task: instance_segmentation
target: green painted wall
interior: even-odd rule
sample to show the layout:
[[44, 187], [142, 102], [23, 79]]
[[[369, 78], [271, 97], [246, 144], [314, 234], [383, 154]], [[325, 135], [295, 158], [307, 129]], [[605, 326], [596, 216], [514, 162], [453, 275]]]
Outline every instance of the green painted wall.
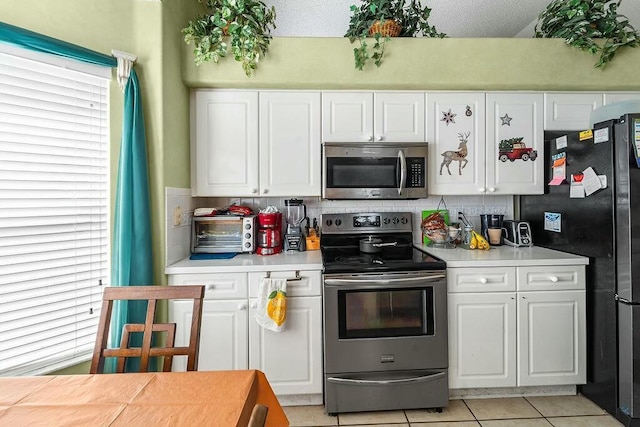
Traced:
[[204, 64], [198, 67], [193, 63], [191, 45], [183, 51], [183, 78], [186, 84], [193, 87], [265, 88], [439, 90], [640, 90], [640, 80], [636, 77], [640, 64], [640, 48], [622, 50], [604, 71], [594, 68], [595, 58], [588, 54], [567, 46], [560, 39], [451, 39], [405, 38], [393, 39], [387, 44], [384, 61], [380, 68], [371, 65], [362, 71], [355, 70], [353, 63], [352, 46], [346, 38], [274, 38], [267, 56], [260, 62], [255, 76], [247, 79], [239, 65], [229, 56], [218, 64]]

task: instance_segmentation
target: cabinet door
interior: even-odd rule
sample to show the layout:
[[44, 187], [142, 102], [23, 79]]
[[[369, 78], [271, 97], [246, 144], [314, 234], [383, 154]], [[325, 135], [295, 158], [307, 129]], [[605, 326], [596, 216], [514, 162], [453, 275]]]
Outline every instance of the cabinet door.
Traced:
[[487, 130], [486, 163], [487, 170], [486, 183], [487, 194], [544, 194], [544, 146], [543, 123], [543, 94], [513, 93], [488, 93], [487, 98]]
[[219, 91], [201, 90], [195, 92], [195, 141], [192, 141], [192, 168], [194, 168], [192, 187], [194, 196], [218, 196], [223, 197], [258, 196], [258, 91]]
[[425, 96], [424, 92], [395, 92], [391, 93], [387, 92], [376, 92], [374, 95], [374, 142], [425, 142]]
[[428, 93], [427, 98], [427, 140], [429, 144], [429, 189], [431, 194], [445, 195], [452, 194], [458, 195], [483, 194], [485, 185], [485, 95], [481, 93]]
[[636, 101], [640, 102], [640, 92], [605, 92], [604, 95], [604, 105], [606, 105], [618, 102], [631, 101]]
[[365, 92], [322, 92], [322, 134], [323, 142], [369, 142], [373, 141], [373, 94]]
[[[223, 301], [207, 300], [203, 302], [203, 312], [202, 316], [198, 365], [198, 371], [248, 369], [248, 314], [247, 299], [244, 300], [227, 300]], [[186, 345], [189, 337], [193, 302], [176, 300], [169, 303], [169, 322], [176, 322], [176, 345]], [[186, 370], [186, 357], [176, 356], [173, 361], [173, 370], [180, 371]]]
[[556, 292], [528, 292], [518, 293], [518, 352], [519, 356], [518, 373], [518, 386], [581, 384], [586, 383], [586, 332], [585, 291], [558, 291]]
[[592, 111], [603, 105], [603, 93], [545, 93], [545, 111], [544, 130], [583, 130], [591, 128], [590, 117]]
[[272, 388], [277, 395], [316, 394], [322, 393], [323, 387], [322, 362], [322, 297], [299, 297], [287, 298], [285, 331], [279, 332], [273, 332], [260, 327], [254, 319], [256, 311], [256, 299], [250, 299], [251, 306], [249, 328], [249, 369], [258, 369], [264, 372]]
[[320, 92], [260, 92], [260, 194], [268, 197], [285, 196], [321, 196], [321, 146], [320, 135], [321, 117]]
[[484, 293], [448, 294], [449, 340], [449, 388], [504, 387], [516, 387], [516, 308], [515, 293], [510, 292], [502, 293]]

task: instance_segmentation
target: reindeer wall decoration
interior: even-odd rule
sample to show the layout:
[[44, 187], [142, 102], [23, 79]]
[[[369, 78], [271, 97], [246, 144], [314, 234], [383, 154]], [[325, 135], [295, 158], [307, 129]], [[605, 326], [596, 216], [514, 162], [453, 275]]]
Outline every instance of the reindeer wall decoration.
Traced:
[[470, 132], [463, 134], [458, 132], [458, 136], [460, 143], [457, 151], [446, 151], [441, 154], [444, 157], [440, 167], [440, 175], [442, 175], [442, 170], [445, 165], [450, 176], [451, 174], [449, 167], [452, 161], [459, 161], [459, 175], [461, 175], [461, 170], [467, 165], [468, 161], [466, 157], [468, 153], [467, 148], [467, 144]]

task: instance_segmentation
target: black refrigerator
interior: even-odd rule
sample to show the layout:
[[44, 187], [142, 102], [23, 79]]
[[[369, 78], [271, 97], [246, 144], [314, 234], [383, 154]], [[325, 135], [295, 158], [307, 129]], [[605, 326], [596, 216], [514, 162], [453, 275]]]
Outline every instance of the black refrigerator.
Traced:
[[[566, 182], [560, 185], [546, 185], [544, 195], [519, 197], [520, 219], [530, 221], [533, 241], [537, 245], [588, 257], [591, 261], [587, 268], [587, 384], [580, 386], [580, 392], [628, 426], [640, 426], [640, 159], [640, 114], [625, 114], [619, 119], [596, 124], [590, 133], [545, 132], [545, 182], [549, 183], [554, 178], [553, 165], [566, 167]], [[571, 176], [575, 175], [573, 181], [578, 182], [585, 177], [580, 173], [590, 167], [599, 176], [606, 176], [606, 186], [583, 198], [570, 198]]]

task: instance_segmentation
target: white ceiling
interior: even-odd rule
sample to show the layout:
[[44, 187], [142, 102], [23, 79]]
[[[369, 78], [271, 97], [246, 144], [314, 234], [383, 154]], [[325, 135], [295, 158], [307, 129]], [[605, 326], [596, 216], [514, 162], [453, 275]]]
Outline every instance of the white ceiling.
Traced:
[[[500, 38], [523, 37], [533, 37], [537, 17], [552, 0], [430, 0], [426, 3], [432, 10], [430, 22], [438, 31], [446, 33], [450, 37], [460, 38], [491, 37]], [[319, 37], [342, 37], [347, 29], [350, 16], [350, 4], [360, 5], [360, 1], [350, 0], [264, 0], [266, 4], [275, 6], [277, 16], [276, 23], [277, 27], [271, 34], [275, 36]], [[624, 0], [619, 7], [619, 13], [626, 15], [635, 29], [640, 30], [640, 0]]]

